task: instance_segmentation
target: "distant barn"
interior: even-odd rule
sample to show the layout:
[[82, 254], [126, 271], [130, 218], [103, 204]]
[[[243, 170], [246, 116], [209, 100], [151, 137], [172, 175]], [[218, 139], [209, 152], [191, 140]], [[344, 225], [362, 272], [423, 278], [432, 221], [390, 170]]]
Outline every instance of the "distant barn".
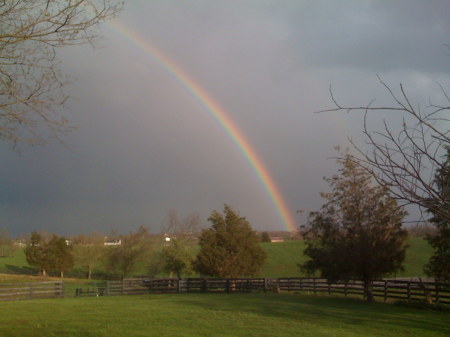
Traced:
[[276, 237], [270, 237], [271, 242], [273, 243], [280, 242], [284, 242], [284, 238], [282, 237], [278, 237], [278, 236]]

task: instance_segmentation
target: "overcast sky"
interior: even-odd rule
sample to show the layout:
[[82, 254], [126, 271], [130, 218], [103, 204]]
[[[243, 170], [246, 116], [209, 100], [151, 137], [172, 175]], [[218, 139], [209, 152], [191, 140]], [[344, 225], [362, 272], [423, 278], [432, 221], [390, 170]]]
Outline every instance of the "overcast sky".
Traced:
[[[331, 84], [337, 100], [349, 105], [364, 105], [374, 98], [381, 104], [389, 100], [377, 79], [377, 74], [396, 89], [402, 82], [415, 103], [427, 104], [429, 97], [439, 99], [439, 82], [447, 89], [450, 84], [450, 29], [450, 5], [448, 0], [368, 1], [301, 1], [265, 0], [240, 1], [182, 0], [150, 1], [128, 0], [119, 18], [122, 24], [138, 32], [170, 58], [213, 97], [240, 129], [271, 173], [298, 224], [303, 219], [295, 214], [297, 209], [314, 210], [321, 206], [320, 192], [328, 188], [321, 178], [335, 173], [337, 167], [332, 159], [335, 145], [348, 146], [347, 136], [362, 142], [360, 113], [313, 113], [333, 106], [328, 91]], [[230, 204], [258, 230], [286, 230], [269, 197], [245, 159], [224, 131], [205, 110], [162, 66], [110, 26], [106, 25], [100, 29], [105, 38], [97, 50], [87, 46], [67, 48], [60, 55], [62, 69], [76, 80], [66, 90], [72, 97], [66, 115], [78, 129], [64, 137], [65, 146], [55, 143], [42, 147], [22, 148], [21, 154], [11, 151], [7, 144], [0, 144], [2, 162], [0, 178], [0, 225], [15, 235], [41, 229], [64, 235], [99, 231], [107, 233], [114, 229], [124, 233], [144, 225], [158, 233], [170, 209], [175, 209], [180, 216], [197, 211], [206, 225], [210, 211], [222, 209], [224, 203]], [[388, 114], [371, 117], [372, 125], [377, 126]]]

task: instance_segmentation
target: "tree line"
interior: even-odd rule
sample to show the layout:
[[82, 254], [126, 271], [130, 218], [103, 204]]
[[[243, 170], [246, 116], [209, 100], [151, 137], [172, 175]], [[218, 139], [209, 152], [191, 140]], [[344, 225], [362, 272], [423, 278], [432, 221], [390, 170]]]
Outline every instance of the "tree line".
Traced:
[[[115, 242], [121, 244], [105, 245], [105, 237], [99, 234], [81, 235], [68, 239], [54, 235], [43, 235], [37, 232], [33, 232], [25, 248], [27, 262], [38, 269], [42, 275], [57, 273], [62, 277], [76, 265], [85, 271], [87, 278], [91, 279], [94, 269], [101, 267], [110, 275], [115, 275], [122, 278], [132, 275], [138, 270], [150, 276], [155, 276], [164, 273], [172, 277], [180, 277], [196, 273], [207, 276], [222, 277], [255, 276], [260, 270], [266, 259], [266, 255], [260, 246], [261, 238], [251, 227], [245, 217], [241, 217], [231, 206], [225, 204], [223, 212], [213, 211], [208, 219], [212, 226], [199, 232], [199, 215], [191, 214], [182, 219], [178, 218], [175, 211], [170, 211], [164, 237], [151, 235], [147, 227], [142, 226], [135, 232], [130, 232], [126, 235], [117, 235], [113, 237]], [[194, 248], [198, 241], [199, 251], [195, 255]]]

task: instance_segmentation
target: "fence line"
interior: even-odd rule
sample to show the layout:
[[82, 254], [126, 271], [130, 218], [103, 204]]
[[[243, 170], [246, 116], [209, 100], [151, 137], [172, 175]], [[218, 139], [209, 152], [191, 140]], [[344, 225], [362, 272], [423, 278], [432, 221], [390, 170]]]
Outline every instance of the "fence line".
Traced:
[[50, 282], [21, 283], [0, 283], [0, 300], [15, 300], [36, 299], [64, 297], [64, 285], [62, 281]]
[[[78, 296], [124, 295], [143, 294], [170, 293], [238, 293], [281, 291], [318, 294], [320, 293], [364, 296], [364, 286], [362, 281], [354, 281], [330, 283], [326, 279], [314, 278], [281, 278], [275, 279], [253, 278], [220, 279], [200, 278], [187, 278], [183, 279], [167, 278], [132, 278], [119, 281], [108, 281], [105, 288], [99, 288], [95, 291], [84, 292], [80, 289], [76, 290]], [[409, 301], [425, 301], [431, 303], [441, 303], [450, 304], [450, 288], [448, 284], [425, 281], [412, 281], [392, 279], [388, 279], [373, 282], [372, 290], [374, 297], [387, 301], [389, 299], [401, 299]]]
[[[432, 282], [414, 281], [390, 279], [374, 281], [372, 287], [374, 297], [382, 298], [385, 301], [389, 299], [401, 299], [409, 301], [425, 301], [431, 303], [439, 303], [450, 304], [450, 288], [448, 284]], [[284, 278], [277, 281], [278, 288], [285, 291], [306, 292], [336, 294], [364, 296], [364, 285], [362, 281], [354, 281], [330, 283], [327, 279], [309, 278]]]

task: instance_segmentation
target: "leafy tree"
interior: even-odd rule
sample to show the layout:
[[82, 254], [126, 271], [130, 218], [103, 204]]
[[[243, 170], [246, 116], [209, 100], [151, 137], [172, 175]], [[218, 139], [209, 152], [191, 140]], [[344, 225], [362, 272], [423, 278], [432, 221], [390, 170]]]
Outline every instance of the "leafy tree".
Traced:
[[62, 279], [64, 277], [64, 273], [71, 270], [74, 264], [74, 259], [72, 246], [67, 243], [65, 238], [54, 235], [50, 241], [46, 245], [45, 258], [47, 261], [48, 268], [50, 271], [59, 272]]
[[240, 276], [255, 276], [263, 265], [266, 259], [266, 255], [260, 246], [260, 241], [255, 231], [253, 231], [249, 223], [244, 217], [240, 217], [230, 206], [225, 205], [223, 214], [217, 211], [213, 211], [208, 219], [212, 224], [211, 228], [203, 230], [199, 240], [200, 250], [194, 263], [195, 269], [201, 274], [217, 277], [228, 278], [234, 278]]
[[41, 235], [38, 232], [34, 231], [31, 234], [30, 240], [25, 249], [25, 253], [26, 259], [29, 265], [39, 268], [40, 272], [43, 276], [46, 276], [48, 268], [47, 251], [47, 243]]
[[192, 255], [187, 248], [187, 247], [181, 240], [173, 239], [162, 248], [161, 255], [160, 255], [163, 268], [162, 267], [163, 271], [171, 275], [172, 273], [176, 274], [177, 278], [181, 278], [182, 274], [190, 274], [192, 270], [192, 264], [193, 260]]
[[[434, 224], [437, 229], [437, 233], [433, 235], [427, 234], [426, 239], [434, 249], [434, 253], [425, 267], [425, 271], [429, 276], [433, 276], [440, 281], [450, 282], [450, 219], [444, 215], [450, 213], [450, 148], [447, 148], [447, 154], [443, 165], [437, 172], [435, 178], [435, 184], [439, 190], [441, 195], [446, 199], [442, 202], [434, 200], [430, 200], [431, 204], [427, 211], [432, 215], [430, 222]], [[440, 209], [444, 211], [437, 212], [436, 209]]]
[[60, 133], [69, 130], [66, 119], [60, 116], [59, 107], [65, 103], [67, 96], [64, 91], [64, 86], [68, 81], [60, 71], [57, 55], [59, 49], [66, 46], [93, 43], [98, 39], [95, 29], [100, 23], [115, 16], [122, 7], [121, 3], [108, 0], [5, 0], [0, 3], [0, 138], [14, 145], [18, 142], [36, 143], [48, 138], [37, 135], [45, 129], [50, 131], [49, 136], [56, 136]]
[[89, 236], [85, 235], [81, 235], [77, 236], [74, 240], [75, 245], [74, 248], [75, 263], [84, 269], [87, 273], [87, 278], [91, 279], [93, 269], [98, 263], [101, 259], [105, 252], [104, 239], [103, 235], [95, 234], [95, 233]]
[[271, 242], [271, 240], [269, 234], [267, 232], [263, 232], [261, 236], [261, 241], [265, 243], [270, 242]]
[[151, 242], [148, 227], [140, 226], [137, 232], [131, 232], [127, 235], [121, 237], [121, 244], [119, 245], [110, 247], [109, 251], [106, 255], [106, 265], [109, 270], [120, 274], [123, 279], [128, 276], [136, 269], [138, 262], [146, 260], [147, 256], [150, 252], [151, 246]]
[[347, 153], [344, 160], [337, 160], [341, 167], [338, 174], [334, 175], [330, 178], [323, 178], [330, 184], [331, 192], [320, 194], [326, 202], [319, 211], [310, 213], [308, 224], [302, 227], [302, 233], [305, 239], [306, 247], [304, 254], [311, 259], [300, 266], [304, 271], [311, 273], [320, 272], [321, 277], [327, 278], [331, 281], [357, 279], [364, 281], [365, 295], [368, 301], [373, 301], [372, 286], [373, 281], [401, 269], [405, 255], [407, 231], [402, 228], [401, 222], [406, 213], [403, 209], [398, 206], [396, 201], [389, 196], [386, 188], [374, 184], [369, 174], [352, 160]]
[[43, 276], [46, 276], [48, 271], [59, 272], [62, 278], [64, 276], [64, 272], [68, 271], [72, 269], [74, 260], [72, 252], [72, 247], [68, 246], [65, 238], [54, 235], [48, 240], [42, 235], [35, 231], [33, 231], [31, 235], [29, 243], [25, 249], [25, 253], [27, 261], [29, 264], [38, 268]]

